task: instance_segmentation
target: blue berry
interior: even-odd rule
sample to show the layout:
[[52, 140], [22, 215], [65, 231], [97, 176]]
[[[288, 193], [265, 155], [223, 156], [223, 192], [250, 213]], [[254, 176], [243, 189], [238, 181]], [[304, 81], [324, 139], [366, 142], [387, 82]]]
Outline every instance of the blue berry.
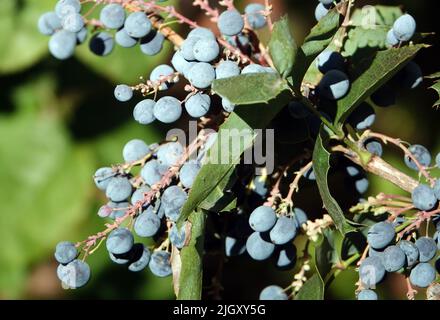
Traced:
[[128, 229], [124, 228], [117, 228], [112, 231], [108, 236], [106, 243], [106, 247], [108, 251], [114, 254], [121, 254], [129, 252], [132, 248], [134, 243], [134, 238], [132, 233]]
[[253, 232], [249, 237], [246, 242], [246, 247], [247, 251], [251, 258], [258, 261], [268, 259], [272, 254], [274, 252], [275, 246], [266, 235], [259, 232]]
[[140, 40], [140, 48], [143, 53], [147, 55], [152, 56], [157, 55], [162, 49], [165, 38], [162, 33], [155, 31], [157, 30], [152, 30], [148, 35]]
[[49, 36], [52, 35], [58, 30], [62, 28], [61, 21], [59, 17], [53, 12], [47, 12], [40, 16], [40, 17], [38, 21], [38, 29], [41, 34]]
[[252, 29], [259, 29], [263, 28], [266, 24], [266, 18], [263, 14], [265, 10], [265, 6], [261, 4], [257, 3], [251, 3], [245, 7], [245, 12], [247, 20]]
[[284, 216], [280, 216], [273, 227], [270, 231], [270, 238], [273, 243], [277, 245], [281, 245], [293, 240], [297, 233], [297, 225], [295, 219]]
[[170, 253], [169, 253], [165, 251], [155, 251], [151, 256], [149, 264], [150, 269], [153, 274], [159, 277], [166, 277], [172, 274], [171, 262], [171, 258]]
[[238, 35], [243, 29], [244, 27], [244, 20], [241, 15], [237, 10], [228, 10], [224, 12], [219, 16], [218, 20], [217, 25], [220, 31], [223, 35], [230, 36]]
[[87, 38], [88, 34], [88, 31], [86, 27], [83, 27], [80, 31], [76, 33], [77, 43], [77, 44], [81, 44], [84, 43]]
[[80, 260], [76, 259], [66, 265], [60, 264], [57, 269], [57, 275], [61, 282], [70, 289], [74, 289], [82, 287], [89, 281], [91, 272], [90, 273], [90, 268], [88, 264]]
[[128, 267], [129, 270], [133, 272], [138, 272], [144, 270], [148, 265], [150, 261], [151, 255], [150, 250], [142, 245], [141, 246], [142, 250], [140, 256], [135, 258], [134, 261], [132, 261]]
[[178, 231], [178, 229], [176, 224], [173, 225], [170, 231], [169, 236], [170, 241], [176, 248], [181, 249], [185, 245], [186, 235], [186, 222]]
[[133, 139], [126, 143], [124, 147], [122, 152], [124, 161], [127, 162], [132, 162], [140, 160], [144, 158], [150, 151], [150, 150], [147, 144], [143, 141], [139, 139]]
[[176, 164], [183, 155], [184, 150], [182, 146], [179, 142], [172, 142], [161, 145], [158, 149], [157, 154], [157, 159], [160, 165], [168, 167], [170, 167]]
[[157, 160], [153, 159], [153, 160], [148, 161], [141, 170], [140, 174], [142, 178], [148, 185], [152, 186], [159, 182], [161, 180], [162, 176], [160, 172], [159, 164]]
[[186, 60], [183, 55], [181, 51], [179, 50], [180, 51], [176, 51], [171, 61], [172, 64], [175, 69], [176, 70], [180, 73], [185, 75], [188, 71], [194, 64]]
[[136, 121], [141, 124], [146, 125], [151, 123], [156, 119], [154, 115], [154, 107], [156, 103], [154, 100], [149, 99], [145, 99], [136, 104], [136, 105], [133, 111], [133, 116], [135, 120]]
[[153, 212], [153, 208], [150, 206], [137, 217], [134, 224], [134, 230], [137, 235], [141, 237], [151, 237], [155, 235], [158, 231], [160, 227], [161, 223], [160, 218]]
[[382, 249], [386, 247], [394, 240], [395, 236], [395, 232], [394, 228], [391, 223], [383, 221], [372, 225], [368, 231], [367, 239], [370, 246], [375, 249]]
[[200, 171], [201, 167], [199, 163], [195, 161], [191, 161], [186, 163], [181, 167], [179, 174], [179, 177], [180, 181], [185, 188], [191, 188], [196, 178], [199, 171]]
[[[430, 165], [431, 161], [431, 155], [430, 153], [424, 146], [415, 144], [409, 147], [408, 149], [411, 153], [417, 160], [422, 166], [427, 167]], [[405, 156], [404, 161], [405, 159], [405, 164], [410, 168], [414, 170], [418, 171], [418, 168], [412, 159], [407, 156]]]
[[427, 262], [431, 260], [435, 256], [437, 251], [437, 247], [436, 242], [431, 238], [425, 237], [421, 237], [416, 240], [415, 244], [418, 249], [419, 253], [419, 261], [422, 262]]
[[324, 74], [332, 70], [337, 70], [344, 71], [345, 69], [345, 61], [342, 55], [338, 52], [337, 51], [325, 50], [319, 54], [316, 60], [316, 66], [318, 67], [319, 71], [323, 73]]
[[355, 129], [360, 130], [365, 130], [369, 128], [374, 124], [376, 117], [376, 115], [374, 109], [370, 105], [366, 103], [362, 103], [350, 116], [348, 121]]
[[[171, 66], [164, 64], [158, 66], [153, 69], [150, 75], [150, 80], [154, 82], [161, 81], [175, 73], [174, 69]], [[162, 82], [159, 88], [160, 90], [164, 90], [168, 89], [168, 86], [166, 82]]]
[[198, 37], [192, 36], [194, 37], [187, 38], [182, 44], [180, 48], [181, 53], [185, 60], [190, 61], [196, 60], [195, 56], [194, 55], [194, 50], [195, 44], [201, 39]]
[[239, 66], [235, 62], [227, 60], [225, 61], [221, 61], [216, 68], [216, 79], [220, 79], [232, 77], [237, 76], [240, 74], [240, 70]]
[[220, 48], [216, 40], [206, 39], [202, 38], [195, 43], [193, 48], [193, 52], [195, 59], [201, 62], [210, 62], [214, 60], [219, 56], [220, 52]]
[[355, 180], [355, 187], [356, 191], [360, 194], [364, 194], [368, 189], [369, 185], [369, 182], [367, 178], [366, 177], [362, 177], [360, 178]]
[[138, 202], [144, 199], [144, 194], [151, 191], [151, 189], [149, 185], [143, 185], [137, 189], [136, 190], [132, 195], [130, 201], [131, 204], [134, 205]]
[[130, 262], [131, 254], [131, 250], [130, 252], [122, 254], [114, 254], [110, 252], [109, 251], [109, 256], [112, 261], [117, 264], [121, 265], [126, 264]]
[[115, 202], [121, 202], [129, 198], [132, 192], [132, 186], [128, 178], [124, 177], [115, 177], [110, 180], [106, 189], [106, 196], [111, 200]]
[[246, 250], [246, 241], [243, 239], [237, 237], [231, 236], [226, 236], [225, 239], [225, 253], [227, 257], [230, 257], [239, 255], [243, 254]]
[[277, 221], [277, 217], [275, 211], [271, 207], [267, 206], [259, 206], [252, 212], [249, 218], [249, 224], [254, 231], [262, 232], [269, 231], [274, 226]]
[[62, 18], [67, 15], [73, 13], [79, 13], [81, 9], [81, 5], [79, 0], [59, 0], [56, 5], [55, 8], [55, 13], [59, 16], [57, 17]]
[[65, 16], [61, 19], [62, 26], [64, 30], [75, 33], [80, 31], [84, 26], [84, 22], [83, 18], [80, 14], [76, 13], [72, 13]]
[[394, 34], [394, 30], [392, 29], [390, 29], [387, 34], [386, 39], [387, 44], [392, 47], [397, 46], [399, 43], [399, 41]]
[[307, 223], [308, 219], [307, 215], [304, 210], [300, 209], [301, 208], [296, 207], [293, 211], [296, 222], [299, 228], [300, 227]]
[[435, 269], [429, 264], [427, 263], [420, 263], [414, 267], [411, 271], [410, 276], [410, 280], [411, 284], [421, 288], [425, 288], [429, 286], [435, 279], [436, 275]]
[[201, 27], [199, 27], [190, 31], [188, 35], [187, 34], [187, 38], [196, 37], [196, 38], [205, 39], [216, 40], [216, 36], [214, 34], [210, 29]]
[[99, 56], [106, 56], [110, 54], [113, 50], [114, 46], [114, 42], [115, 42], [112, 35], [106, 32], [100, 32], [98, 33], [94, 34], [89, 43], [89, 47], [90, 51]]
[[314, 172], [313, 167], [310, 167], [304, 174], [303, 176], [308, 180], [313, 181], [317, 180], [316, 179], [315, 173]]
[[402, 76], [401, 82], [403, 87], [409, 89], [414, 89], [420, 85], [423, 81], [423, 74], [421, 69], [418, 64], [414, 63], [416, 62], [410, 61], [401, 72]]
[[319, 93], [325, 98], [331, 100], [338, 100], [344, 97], [348, 92], [350, 88], [350, 82], [346, 74], [341, 71], [337, 70], [331, 70], [325, 74], [318, 86]]
[[427, 211], [428, 211], [434, 208], [437, 203], [437, 199], [434, 193], [433, 188], [432, 190], [429, 186], [422, 184], [421, 184], [415, 188], [412, 193], [412, 200], [415, 207], [420, 210]]
[[263, 289], [260, 294], [259, 299], [260, 300], [288, 300], [288, 296], [287, 295], [281, 287], [275, 285], [271, 285]]
[[49, 41], [49, 50], [52, 55], [57, 59], [64, 60], [69, 58], [73, 56], [77, 41], [76, 34], [65, 30], [61, 30], [54, 33], [51, 37]]
[[303, 119], [309, 116], [311, 113], [303, 103], [295, 101], [293, 101], [288, 104], [288, 110], [291, 116], [295, 119]]
[[94, 175], [94, 181], [97, 187], [101, 190], [105, 191], [110, 181], [116, 174], [111, 167], [102, 167], [97, 170]]
[[185, 108], [190, 116], [195, 118], [199, 118], [202, 117], [208, 113], [211, 103], [211, 99], [209, 95], [198, 92], [198, 93], [192, 95], [186, 100], [185, 104]]
[[329, 8], [328, 8], [324, 5], [321, 3], [320, 3], [316, 6], [315, 11], [315, 18], [318, 22], [319, 21], [329, 12]]
[[194, 65], [189, 69], [188, 74], [188, 79], [193, 86], [200, 89], [204, 89], [210, 87], [216, 76], [213, 66], [207, 63], [203, 62], [199, 62]]
[[125, 102], [130, 100], [133, 96], [133, 90], [131, 87], [124, 84], [123, 84], [115, 86], [114, 95], [117, 100], [121, 102]]
[[406, 240], [403, 240], [399, 241], [398, 246], [402, 249], [406, 256], [406, 263], [408, 267], [411, 267], [415, 265], [418, 261], [419, 255], [419, 251], [416, 245], [412, 242]]
[[382, 260], [383, 265], [386, 271], [390, 272], [394, 272], [399, 270], [404, 267], [406, 260], [406, 256], [404, 252], [400, 247], [396, 246], [393, 245], [386, 248], [383, 253]]
[[351, 166], [347, 166], [346, 169], [347, 172], [350, 177], [357, 177], [363, 174], [363, 173], [359, 167], [350, 165]]
[[241, 74], [248, 74], [263, 73], [267, 73], [274, 72], [274, 70], [269, 67], [264, 67], [258, 64], [250, 64], [242, 69]]
[[376, 293], [372, 290], [368, 289], [364, 289], [359, 292], [357, 296], [357, 300], [378, 300], [378, 297]]
[[143, 12], [133, 12], [126, 19], [124, 24], [124, 28], [129, 36], [135, 38], [141, 38], [147, 35], [152, 30], [152, 25], [146, 14]]
[[296, 262], [296, 247], [292, 244], [287, 244], [285, 245], [277, 248], [276, 253], [276, 257], [275, 264], [278, 268], [285, 269], [293, 268]]
[[178, 186], [170, 186], [163, 192], [161, 205], [164, 207], [165, 214], [169, 219], [173, 221], [177, 221], [178, 217], [180, 216], [180, 212], [182, 208], [188, 197], [187, 193]]
[[374, 155], [381, 157], [383, 153], [383, 149], [382, 144], [378, 141], [374, 139], [370, 139], [366, 141], [365, 141], [364, 145], [367, 150]]
[[64, 242], [59, 242], [56, 246], [55, 253], [54, 255], [56, 260], [61, 264], [67, 264], [71, 262], [77, 257], [78, 253], [74, 243], [67, 241], [62, 241]]
[[107, 28], [113, 29], [117, 29], [121, 28], [124, 24], [125, 20], [125, 12], [124, 8], [120, 5], [115, 3], [106, 5], [101, 11], [100, 14], [100, 20], [104, 25]]
[[437, 199], [440, 200], [440, 179], [437, 179], [435, 182], [434, 186], [433, 187], [433, 191]]
[[359, 269], [359, 276], [362, 283], [367, 289], [373, 287], [381, 281], [384, 277], [386, 272], [384, 266], [382, 265], [381, 258], [372, 256], [365, 259], [362, 262]]
[[400, 41], [408, 41], [414, 36], [416, 29], [416, 22], [414, 18], [410, 15], [408, 14], [404, 14], [395, 21], [393, 25], [393, 29], [392, 29], [395, 37]]
[[334, 1], [335, 0], [319, 0], [319, 2], [327, 6], [332, 5]]
[[235, 103], [234, 105], [230, 100], [226, 98], [222, 98], [222, 109], [223, 107], [224, 111], [229, 112], [229, 113], [234, 111], [235, 107]]
[[393, 87], [389, 84], [385, 84], [380, 88], [373, 93], [370, 97], [373, 103], [378, 106], [381, 107], [388, 107], [393, 105], [396, 104], [396, 93]]
[[[109, 216], [109, 218], [115, 220], [125, 215], [126, 211], [129, 209], [130, 205], [128, 202], [116, 202], [110, 201], [105, 205], [112, 210], [112, 211]], [[107, 208], [106, 211], [108, 212]]]
[[180, 118], [182, 113], [182, 109], [181, 102], [177, 99], [173, 97], [169, 96], [164, 96], [156, 102], [153, 109], [153, 113], [156, 119], [164, 123], [171, 123], [176, 121]]
[[102, 218], [106, 218], [110, 216], [113, 212], [113, 209], [111, 207], [106, 204], [104, 205], [102, 205], [98, 210], [97, 215]]
[[138, 40], [134, 38], [129, 35], [128, 34], [124, 28], [121, 28], [115, 35], [115, 39], [116, 43], [122, 47], [126, 48], [130, 48], [135, 46], [137, 44]]

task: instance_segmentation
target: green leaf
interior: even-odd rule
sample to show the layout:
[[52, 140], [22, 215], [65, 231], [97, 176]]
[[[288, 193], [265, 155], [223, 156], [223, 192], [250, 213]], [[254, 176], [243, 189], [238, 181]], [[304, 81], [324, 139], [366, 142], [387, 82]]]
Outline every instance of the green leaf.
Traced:
[[[440, 96], [440, 72], [436, 72], [438, 73], [435, 73], [426, 77], [427, 78], [432, 79], [434, 80], [434, 84], [428, 88], [435, 90], [438, 96]], [[432, 105], [435, 107], [439, 107], [440, 105], [440, 99], [439, 99]]]
[[249, 74], [223, 79], [215, 80], [212, 87], [214, 91], [222, 97], [224, 97], [234, 104], [239, 105], [251, 105], [261, 103], [267, 103], [276, 97], [282, 92], [288, 89], [286, 82], [276, 74], [272, 73], [260, 73], [258, 74]]
[[40, 34], [37, 27], [37, 23], [40, 15], [52, 9], [55, 3], [51, 0], [25, 0], [19, 1], [8, 0], [4, 1], [0, 1], [0, 49], [0, 74], [6, 74], [20, 71], [32, 65], [45, 55], [47, 51], [48, 41], [48, 37]]
[[[203, 165], [192, 187], [188, 198], [182, 210], [178, 223], [180, 225], [187, 219], [191, 212], [195, 211], [216, 188], [222, 189], [221, 183], [225, 183], [225, 176], [232, 175], [233, 169], [239, 162], [244, 151], [252, 146], [255, 138], [255, 134], [254, 129], [264, 129], [278, 112], [289, 102], [290, 95], [286, 92], [275, 99], [268, 104], [255, 105], [251, 108], [247, 107], [237, 107], [236, 112], [232, 113], [223, 125], [219, 128], [218, 137], [216, 141], [208, 153], [210, 161]], [[218, 199], [209, 199], [210, 203], [215, 203]], [[247, 138], [243, 140], [244, 133]], [[223, 194], [219, 191], [218, 196]], [[212, 209], [205, 206], [206, 209]]]
[[412, 45], [399, 48], [393, 48], [375, 53], [367, 59], [363, 59], [359, 61], [353, 61], [353, 64], [349, 71], [349, 77], [352, 81], [351, 88], [347, 96], [337, 102], [337, 111], [335, 119], [335, 123], [343, 123], [353, 110], [373, 93], [390, 79], [411, 60], [412, 60], [419, 50], [425, 47], [425, 45]]
[[359, 26], [363, 26], [366, 28], [374, 29], [375, 26], [387, 26], [391, 27], [397, 19], [403, 14], [401, 7], [395, 6], [389, 6], [377, 5], [375, 6], [367, 6], [354, 10], [351, 19], [352, 25]]
[[295, 298], [295, 300], [323, 300], [324, 298], [324, 284], [322, 280], [319, 275], [315, 273], [306, 281], [298, 293]]
[[334, 236], [331, 231], [332, 230], [325, 230], [320, 242], [315, 245], [315, 265], [318, 272], [323, 282], [326, 278], [327, 274], [331, 271], [333, 264], [335, 261], [334, 238]]
[[182, 248], [180, 255], [182, 264], [181, 265], [178, 300], [200, 300], [202, 295], [203, 265], [204, 236], [205, 224], [205, 213], [201, 211], [197, 212], [192, 212], [188, 219], [191, 224], [191, 237], [189, 245]]
[[313, 166], [320, 195], [323, 201], [324, 206], [333, 220], [339, 231], [344, 235], [349, 232], [355, 231], [355, 229], [349, 224], [336, 200], [331, 195], [328, 185], [328, 172], [330, 168], [330, 154], [323, 145], [322, 134], [319, 134], [317, 138], [313, 154]]
[[216, 212], [220, 212], [229, 206], [233, 201], [236, 197], [233, 193], [229, 191], [235, 183], [237, 179], [237, 177], [234, 166], [232, 167], [216, 186], [208, 196], [200, 203], [199, 207], [206, 210], [210, 210]]
[[283, 17], [283, 18], [275, 23], [271, 37], [268, 45], [269, 47], [269, 51], [275, 66], [279, 73], [285, 78], [291, 74], [293, 66], [294, 65], [297, 52], [297, 46], [295, 41], [291, 34], [289, 24], [287, 17]]
[[338, 30], [342, 21], [340, 13], [335, 9], [333, 9], [313, 27], [310, 33], [306, 38], [302, 46], [298, 50], [293, 71], [291, 82], [295, 89], [299, 91], [304, 77], [310, 65], [315, 59], [331, 42], [334, 36]]

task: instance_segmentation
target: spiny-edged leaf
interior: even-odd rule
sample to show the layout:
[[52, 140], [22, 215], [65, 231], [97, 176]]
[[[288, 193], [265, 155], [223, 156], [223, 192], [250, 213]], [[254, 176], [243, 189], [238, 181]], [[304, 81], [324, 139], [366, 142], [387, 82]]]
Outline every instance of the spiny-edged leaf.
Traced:
[[268, 104], [255, 105], [251, 108], [247, 107], [237, 107], [236, 112], [232, 113], [219, 130], [216, 141], [209, 151], [208, 154], [210, 161], [203, 165], [192, 187], [187, 200], [183, 208], [177, 225], [181, 225], [196, 208], [208, 197], [239, 162], [244, 151], [253, 145], [255, 137], [254, 129], [264, 129], [278, 112], [286, 105], [289, 100], [290, 96], [286, 91]]
[[397, 19], [403, 14], [401, 8], [397, 6], [389, 6], [377, 5], [375, 6], [367, 6], [360, 8], [355, 9], [351, 17], [352, 25], [358, 26], [362, 26], [367, 29], [374, 29], [374, 27], [379, 25], [386, 26], [392, 26]]
[[315, 245], [315, 265], [318, 272], [320, 276], [323, 281], [325, 280], [327, 275], [331, 270], [333, 265], [336, 261], [335, 260], [336, 253], [334, 249], [334, 236], [331, 230], [327, 229], [324, 232], [321, 238], [321, 241]]
[[349, 224], [336, 200], [331, 195], [328, 184], [328, 172], [330, 168], [330, 153], [325, 149], [322, 138], [320, 133], [317, 138], [313, 154], [313, 169], [315, 174], [318, 187], [324, 206], [333, 220], [339, 231], [344, 235], [349, 232], [355, 231], [355, 229]]
[[324, 298], [324, 284], [321, 278], [318, 274], [319, 273], [315, 273], [306, 281], [300, 290], [295, 297], [295, 300], [323, 300]]
[[192, 212], [188, 218], [188, 220], [191, 225], [191, 238], [188, 246], [183, 247], [180, 253], [181, 265], [179, 284], [179, 293], [177, 298], [180, 300], [200, 300], [202, 293], [203, 266], [204, 234], [206, 217], [204, 212], [201, 210], [196, 212]]
[[214, 91], [222, 97], [224, 97], [234, 104], [239, 105], [249, 105], [261, 103], [267, 103], [278, 96], [282, 92], [287, 89], [287, 83], [275, 73], [260, 73], [256, 74], [246, 74], [224, 79], [215, 80], [212, 87]]
[[339, 28], [342, 21], [342, 16], [336, 9], [332, 9], [328, 14], [319, 21], [315, 27], [313, 27], [310, 33], [306, 38], [302, 46], [298, 50], [292, 74], [291, 83], [296, 90], [300, 89], [304, 76], [310, 65], [321, 52], [329, 45]]
[[[436, 91], [438, 96], [440, 96], [440, 81], [437, 81], [435, 84], [430, 87], [430, 89], [432, 89]], [[440, 106], [440, 99], [439, 99], [432, 105], [435, 107], [436, 107]]]
[[283, 18], [275, 23], [268, 46], [269, 46], [269, 51], [275, 66], [279, 73], [285, 78], [291, 74], [293, 66], [294, 65], [297, 51], [297, 46], [295, 41], [290, 31], [289, 24], [287, 17], [283, 17]]
[[352, 82], [350, 90], [347, 96], [337, 102], [337, 111], [335, 119], [335, 123], [343, 123], [353, 110], [367, 98], [389, 80], [411, 60], [412, 60], [419, 50], [425, 47], [425, 45], [411, 45], [400, 48], [393, 48], [378, 52], [367, 58], [360, 61], [353, 61], [353, 64], [349, 71], [349, 77]]
[[[425, 77], [434, 80], [434, 84], [430, 87], [428, 88], [435, 90], [438, 96], [440, 96], [440, 72], [438, 72], [431, 75]], [[439, 107], [440, 105], [440, 99], [438, 99], [434, 104], [433, 106], [435, 107]]]

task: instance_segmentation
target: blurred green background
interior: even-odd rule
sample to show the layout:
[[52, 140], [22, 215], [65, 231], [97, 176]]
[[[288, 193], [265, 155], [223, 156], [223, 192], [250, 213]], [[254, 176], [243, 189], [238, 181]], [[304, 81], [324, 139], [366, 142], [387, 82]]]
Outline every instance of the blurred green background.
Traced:
[[[36, 24], [39, 16], [54, 7], [56, 0], [1, 0], [0, 5], [0, 299], [92, 298], [129, 299], [173, 299], [171, 280], [152, 277], [149, 271], [134, 274], [110, 262], [104, 250], [100, 250], [89, 259], [93, 274], [91, 284], [77, 291], [62, 290], [55, 274], [56, 264], [52, 256], [54, 246], [58, 241], [66, 239], [76, 241], [101, 230], [103, 221], [96, 216], [97, 208], [107, 200], [95, 188], [91, 177], [97, 167], [120, 162], [122, 146], [130, 139], [140, 138], [149, 143], [158, 141], [168, 127], [142, 126], [132, 120], [132, 104], [118, 104], [113, 97], [114, 85], [120, 83], [135, 83], [140, 76], [148, 76], [149, 70], [159, 63], [169, 61], [172, 47], [168, 44], [160, 56], [152, 58], [143, 55], [138, 48], [130, 49], [117, 48], [108, 58], [93, 57], [85, 44], [79, 47], [74, 58], [61, 62], [49, 56], [47, 49], [48, 39], [37, 32]], [[440, 151], [438, 113], [431, 107], [436, 98], [433, 91], [428, 91], [426, 85], [399, 97], [398, 106], [380, 110], [375, 129], [411, 142], [425, 144], [434, 152]], [[292, 276], [289, 272], [278, 273], [262, 264], [244, 262], [239, 258], [226, 265], [224, 272], [224, 298], [257, 298], [258, 292], [270, 281], [288, 283]], [[296, 39], [301, 40], [314, 24], [314, 7], [318, 1], [286, 0], [274, 0], [275, 15], [285, 12], [290, 15]], [[436, 20], [431, 1], [358, 1], [364, 4], [401, 4], [417, 18], [419, 31], [435, 31]], [[421, 53], [416, 60], [426, 75], [440, 70], [438, 45]], [[353, 298], [354, 273], [348, 273], [332, 287], [330, 298]], [[175, 1], [183, 12], [207, 26], [210, 22], [191, 6], [191, 0]], [[405, 289], [398, 286], [385, 285], [383, 296], [402, 299]], [[372, 194], [382, 191], [397, 191], [390, 185], [373, 178]], [[401, 167], [400, 155], [388, 151], [385, 158]], [[250, 1], [236, 1], [240, 8]]]

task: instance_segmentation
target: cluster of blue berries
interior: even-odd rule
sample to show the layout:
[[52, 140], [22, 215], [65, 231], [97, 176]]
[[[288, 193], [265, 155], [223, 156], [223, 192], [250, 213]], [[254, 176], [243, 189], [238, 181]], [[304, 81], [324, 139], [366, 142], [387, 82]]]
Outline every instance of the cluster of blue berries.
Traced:
[[[137, 211], [133, 215], [133, 232], [129, 229], [120, 225], [109, 233], [106, 240], [106, 246], [111, 260], [117, 264], [128, 265], [129, 270], [135, 272], [141, 271], [148, 266], [152, 273], [159, 277], [165, 277], [171, 274], [170, 252], [165, 248], [161, 246], [153, 250], [141, 243], [135, 243], [135, 239], [151, 238], [163, 241], [168, 240], [170, 244], [179, 249], [183, 247], [187, 238], [185, 223], [180, 230], [175, 226], [181, 210], [188, 197], [187, 192], [192, 185], [202, 165], [196, 160], [189, 160], [181, 166], [176, 183], [166, 187], [154, 203], [143, 203], [144, 196], [151, 191], [153, 186], [159, 183], [168, 170], [177, 164], [184, 155], [184, 149], [179, 142], [169, 142], [161, 145], [155, 144], [147, 145], [143, 140], [135, 139], [128, 142], [124, 147], [122, 152], [124, 161], [128, 164], [141, 163], [140, 182], [135, 182], [135, 178], [117, 168], [105, 167], [98, 169], [94, 176], [95, 185], [105, 193], [109, 201], [98, 210], [98, 216], [118, 222], [136, 205]], [[77, 288], [86, 284], [90, 276], [90, 269], [86, 263], [80, 260], [76, 260], [78, 253], [76, 246], [69, 242], [61, 242], [56, 247], [55, 258], [60, 264], [58, 271], [58, 276], [61, 281], [70, 288]]]
[[[421, 288], [426, 288], [436, 279], [436, 271], [430, 262], [436, 256], [437, 252], [440, 248], [438, 241], [438, 233], [432, 238], [426, 236], [417, 238], [414, 242], [412, 241], [400, 239], [396, 242], [396, 234], [395, 229], [402, 222], [397, 220], [393, 223], [386, 221], [380, 222], [373, 225], [369, 228], [367, 238], [369, 249], [368, 257], [362, 261], [359, 270], [359, 274], [361, 285], [363, 289], [358, 293], [358, 300], [377, 300], [378, 296], [372, 289], [383, 280], [387, 272], [397, 272], [409, 274], [409, 280], [412, 285]], [[440, 226], [437, 222], [437, 231]], [[439, 266], [438, 260], [435, 267]]]

